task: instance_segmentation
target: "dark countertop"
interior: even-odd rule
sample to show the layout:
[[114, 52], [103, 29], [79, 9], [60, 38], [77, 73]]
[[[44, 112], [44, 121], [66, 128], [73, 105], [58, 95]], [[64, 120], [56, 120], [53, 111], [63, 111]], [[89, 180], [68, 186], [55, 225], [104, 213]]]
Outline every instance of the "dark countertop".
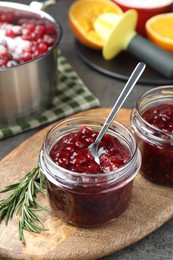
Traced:
[[[84, 82], [88, 88], [100, 101], [102, 107], [112, 107], [117, 97], [121, 91], [125, 83], [125, 81], [109, 77], [94, 70], [83, 62], [79, 57], [74, 38], [69, 28], [67, 21], [67, 15], [69, 7], [73, 1], [71, 0], [61, 0], [54, 6], [49, 6], [46, 11], [61, 23], [63, 28], [63, 36], [60, 44], [60, 48], [63, 54]], [[173, 259], [173, 219], [154, 232], [135, 244], [125, 249], [106, 257], [101, 258], [107, 260], [114, 260], [112, 259], [121, 260], [169, 260]], [[30, 136], [40, 130], [38, 129], [31, 131], [8, 138], [4, 140], [0, 141], [0, 160], [11, 151]], [[134, 107], [136, 100], [145, 92], [155, 86], [153, 84], [149, 85], [137, 84], [135, 88], [130, 95], [124, 104], [124, 107], [129, 108]], [[27, 0], [11, 1], [9, 2], [15, 2], [28, 4], [32, 1]]]

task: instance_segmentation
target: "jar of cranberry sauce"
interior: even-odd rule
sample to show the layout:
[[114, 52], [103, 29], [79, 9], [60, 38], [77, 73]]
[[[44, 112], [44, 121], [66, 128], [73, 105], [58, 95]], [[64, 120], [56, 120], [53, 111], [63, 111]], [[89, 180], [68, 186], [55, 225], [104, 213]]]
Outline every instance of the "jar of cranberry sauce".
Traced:
[[76, 117], [57, 124], [49, 131], [45, 138], [40, 154], [40, 166], [42, 171], [46, 177], [47, 183], [47, 190], [50, 206], [58, 217], [71, 224], [84, 227], [91, 226], [95, 226], [107, 223], [115, 219], [125, 212], [128, 207], [132, 194], [133, 180], [139, 170], [141, 163], [141, 158], [139, 150], [137, 147], [135, 138], [128, 128], [118, 122], [114, 121], [100, 142], [98, 150], [101, 164], [97, 164], [90, 153], [88, 148], [94, 141], [105, 120], [105, 117], [91, 116], [85, 117]]
[[137, 137], [138, 143], [141, 153], [142, 157], [142, 161], [141, 172], [146, 178], [158, 184], [173, 186], [173, 86], [162, 86], [153, 89], [147, 92], [137, 101], [136, 106], [133, 110], [131, 116], [131, 124], [134, 130]]

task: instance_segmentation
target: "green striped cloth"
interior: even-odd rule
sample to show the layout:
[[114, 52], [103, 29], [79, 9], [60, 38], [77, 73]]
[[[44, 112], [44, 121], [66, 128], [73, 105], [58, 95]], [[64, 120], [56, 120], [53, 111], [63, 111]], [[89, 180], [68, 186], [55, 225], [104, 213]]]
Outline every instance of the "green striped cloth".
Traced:
[[99, 101], [88, 89], [83, 82], [76, 73], [59, 50], [58, 55], [58, 75], [59, 81], [57, 87], [56, 95], [52, 103], [49, 107], [49, 109], [45, 110], [41, 115], [36, 118], [29, 121], [18, 124], [8, 128], [0, 128], [0, 139], [6, 138], [23, 132], [32, 129], [42, 126], [78, 112], [82, 111], [99, 106]]

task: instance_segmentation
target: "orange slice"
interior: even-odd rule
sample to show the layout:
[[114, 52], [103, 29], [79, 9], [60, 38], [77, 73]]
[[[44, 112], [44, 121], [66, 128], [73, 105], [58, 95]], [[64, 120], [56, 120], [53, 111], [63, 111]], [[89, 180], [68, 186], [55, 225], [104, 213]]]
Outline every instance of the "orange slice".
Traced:
[[78, 0], [74, 2], [73, 3], [70, 8], [68, 14], [68, 19], [69, 25], [76, 38], [84, 45], [91, 48], [96, 49], [102, 49], [104, 44], [104, 42], [103, 38], [99, 36], [99, 34], [95, 31], [94, 27], [94, 23], [97, 18], [100, 14], [105, 13], [121, 14], [123, 13], [119, 6], [114, 3], [110, 0]]
[[166, 14], [162, 14], [154, 16], [147, 21], [146, 24], [146, 34], [149, 39], [154, 43], [160, 47], [172, 53], [173, 53], [173, 13], [164, 13]]

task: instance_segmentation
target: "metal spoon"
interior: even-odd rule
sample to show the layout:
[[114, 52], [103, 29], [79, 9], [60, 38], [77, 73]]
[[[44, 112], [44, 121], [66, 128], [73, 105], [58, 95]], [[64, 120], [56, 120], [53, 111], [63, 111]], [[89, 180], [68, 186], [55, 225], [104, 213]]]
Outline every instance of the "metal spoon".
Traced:
[[122, 105], [133, 88], [143, 72], [146, 66], [145, 63], [141, 62], [139, 62], [132, 73], [127, 82], [120, 95], [114, 105], [111, 111], [101, 129], [94, 143], [89, 147], [90, 151], [93, 156], [95, 161], [99, 164], [100, 160], [99, 161], [98, 149], [98, 145], [109, 126], [113, 120], [115, 116], [118, 112]]

